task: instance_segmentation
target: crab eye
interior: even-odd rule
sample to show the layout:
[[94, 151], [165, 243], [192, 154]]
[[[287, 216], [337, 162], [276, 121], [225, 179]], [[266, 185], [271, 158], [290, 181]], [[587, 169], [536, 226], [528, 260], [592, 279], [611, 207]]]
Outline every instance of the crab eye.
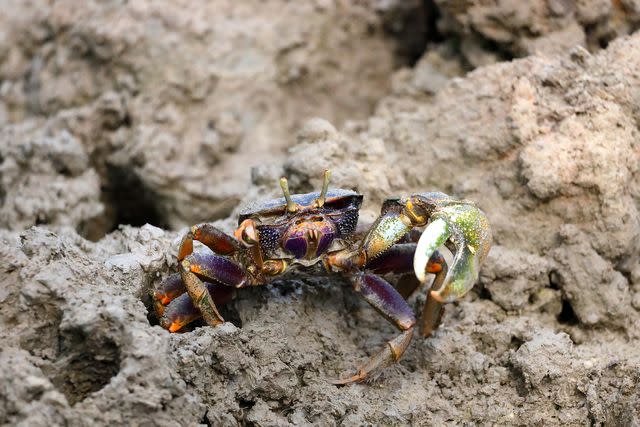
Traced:
[[255, 228], [251, 225], [249, 225], [243, 230], [242, 235], [242, 240], [247, 243], [249, 244], [253, 244], [257, 243], [257, 238]]
[[251, 245], [256, 244], [258, 240], [255, 226], [253, 220], [247, 219], [241, 224], [239, 228], [235, 231], [234, 236], [243, 243], [247, 245]]

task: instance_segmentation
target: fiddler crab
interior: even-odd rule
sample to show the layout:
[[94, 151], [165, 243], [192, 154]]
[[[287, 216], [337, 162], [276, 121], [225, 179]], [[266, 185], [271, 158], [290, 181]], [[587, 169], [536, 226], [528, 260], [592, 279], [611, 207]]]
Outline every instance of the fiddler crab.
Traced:
[[[409, 345], [418, 323], [423, 336], [427, 337], [439, 326], [445, 303], [456, 301], [470, 290], [478, 278], [480, 266], [487, 257], [492, 239], [490, 226], [486, 216], [473, 202], [455, 199], [439, 192], [414, 194], [406, 198], [390, 198], [383, 203], [380, 216], [366, 232], [355, 231], [363, 196], [353, 191], [329, 188], [330, 171], [326, 170], [321, 192], [290, 195], [286, 177], [279, 181], [285, 197], [252, 204], [242, 210], [239, 217], [239, 226], [232, 237], [208, 223], [193, 226], [181, 241], [178, 253], [179, 272], [166, 278], [154, 292], [156, 310], [162, 326], [175, 333], [201, 316], [208, 326], [214, 327], [225, 322], [217, 308], [232, 299], [234, 289], [267, 284], [274, 278], [292, 275], [326, 275], [339, 274], [349, 279], [354, 290], [399, 330], [399, 334], [360, 367], [355, 375], [333, 381], [336, 385], [363, 381], [384, 367], [398, 361]], [[435, 274], [419, 322], [405, 300], [428, 280], [427, 273]], [[192, 252], [194, 239], [210, 248], [213, 253]], [[379, 275], [390, 274], [400, 275], [400, 279], [395, 288]], [[450, 267], [439, 249], [445, 245], [452, 253], [453, 259]]]

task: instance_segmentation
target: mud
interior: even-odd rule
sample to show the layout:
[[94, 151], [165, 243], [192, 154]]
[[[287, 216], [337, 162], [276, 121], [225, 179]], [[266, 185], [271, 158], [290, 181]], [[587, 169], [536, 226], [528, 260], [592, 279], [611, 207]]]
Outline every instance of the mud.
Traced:
[[[446, 424], [555, 425], [634, 425], [640, 423], [640, 143], [640, 35], [630, 35], [640, 19], [633, 2], [357, 2], [206, 2], [66, 2], [50, 4], [8, 3], [0, 28], [0, 425], [437, 425]], [[290, 280], [242, 291], [222, 312], [229, 321], [219, 328], [199, 327], [185, 334], [170, 334], [159, 327], [151, 309], [150, 290], [176, 268], [176, 249], [187, 224], [209, 219], [230, 233], [241, 204], [278, 194], [277, 178], [285, 174], [294, 192], [317, 190], [326, 167], [333, 169], [333, 185], [358, 190], [366, 196], [361, 221], [372, 221], [386, 197], [436, 190], [476, 201], [493, 223], [494, 245], [471, 294], [447, 308], [442, 327], [429, 339], [416, 338], [400, 362], [367, 383], [338, 388], [327, 381], [350, 372], [393, 336], [394, 328], [362, 301], [340, 277]], [[419, 312], [425, 299], [422, 292], [408, 301]]]

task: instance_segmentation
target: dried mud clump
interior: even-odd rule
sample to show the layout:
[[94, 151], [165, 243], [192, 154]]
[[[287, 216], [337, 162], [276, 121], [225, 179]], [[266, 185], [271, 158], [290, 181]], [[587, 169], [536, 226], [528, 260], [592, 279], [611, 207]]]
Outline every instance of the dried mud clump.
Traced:
[[26, 122], [0, 128], [0, 227], [19, 230], [34, 225], [69, 226], [81, 231], [90, 221], [103, 213], [103, 206], [99, 200], [100, 190], [100, 180], [95, 170], [90, 167], [88, 155], [78, 139], [65, 130], [54, 132], [46, 132], [34, 122]]
[[636, 0], [583, 0], [579, 1], [567, 0], [504, 1], [468, 0], [434, 0], [441, 14], [437, 28], [443, 33], [456, 39], [463, 57], [469, 65], [476, 67], [502, 60], [534, 54], [555, 54], [564, 52], [576, 45], [581, 45], [593, 51], [606, 47], [615, 38], [631, 33], [640, 27], [640, 6]]
[[[549, 425], [640, 424], [640, 133], [640, 34], [616, 39], [601, 49], [551, 49], [554, 39], [575, 30], [587, 44], [625, 8], [623, 34], [636, 22], [632, 2], [577, 2], [536, 2], [491, 8], [486, 2], [247, 2], [78, 2], [69, 0], [37, 8], [15, 1], [0, 18], [0, 272], [0, 425], [433, 425], [450, 424]], [[293, 192], [319, 189], [323, 169], [333, 169], [333, 185], [364, 193], [363, 224], [375, 218], [385, 197], [436, 190], [475, 201], [490, 217], [495, 241], [475, 289], [461, 301], [447, 307], [442, 327], [429, 339], [416, 338], [400, 362], [369, 383], [337, 388], [327, 380], [349, 373], [392, 336], [394, 329], [337, 277], [288, 280], [242, 291], [223, 310], [229, 322], [217, 328], [199, 327], [184, 334], [170, 334], [156, 324], [149, 295], [156, 284], [175, 270], [177, 246], [184, 231], [167, 231], [207, 217], [229, 232], [241, 203], [277, 194], [277, 178], [286, 174]], [[398, 50], [397, 43], [409, 37], [402, 26], [438, 21], [444, 38], [454, 25], [463, 45], [473, 38], [497, 57], [549, 53], [481, 67], [463, 76], [465, 62], [448, 39], [396, 73], [397, 61], [419, 56], [415, 47]], [[423, 291], [408, 301], [418, 312], [425, 300]], [[410, 6], [424, 15], [410, 17]]]
[[[371, 5], [346, 2], [252, 2], [220, 1], [195, 4], [187, 1], [134, 2], [67, 0], [35, 7], [20, 0], [4, 4], [6, 12], [0, 19], [0, 78], [2, 82], [0, 122], [17, 122], [30, 117], [47, 117], [77, 137], [100, 175], [108, 208], [101, 232], [109, 231], [120, 223], [144, 225], [140, 218], [122, 218], [119, 214], [130, 209], [130, 201], [142, 192], [154, 195], [155, 211], [146, 210], [156, 225], [182, 226], [205, 219], [225, 217], [237, 202], [248, 182], [248, 167], [280, 158], [290, 136], [306, 116], [320, 115], [340, 124], [345, 118], [365, 118], [388, 89], [388, 75], [402, 58], [396, 41], [387, 30], [387, 22], [405, 22], [408, 11], [393, 13], [397, 8], [391, 4], [379, 11]], [[109, 199], [134, 187], [130, 195]], [[120, 185], [122, 180], [129, 180], [133, 185]]]

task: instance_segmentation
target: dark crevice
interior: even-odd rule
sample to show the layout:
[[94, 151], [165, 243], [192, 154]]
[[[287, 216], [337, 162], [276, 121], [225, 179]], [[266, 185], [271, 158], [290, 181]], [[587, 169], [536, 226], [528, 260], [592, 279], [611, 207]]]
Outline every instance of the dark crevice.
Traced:
[[234, 301], [233, 301], [219, 308], [220, 313], [223, 318], [227, 321], [231, 323], [238, 328], [242, 328], [243, 324], [240, 314]]
[[160, 324], [159, 319], [155, 310], [153, 298], [151, 292], [146, 292], [140, 299], [143, 304], [147, 310], [147, 314], [146, 316], [148, 321], [151, 326], [156, 326]]
[[509, 369], [511, 376], [514, 381], [515, 388], [517, 393], [520, 397], [525, 397], [529, 394], [529, 390], [527, 388], [525, 379], [524, 375], [520, 369], [515, 367], [511, 365]]
[[143, 182], [131, 168], [120, 166], [110, 165], [107, 171], [108, 184], [103, 193], [110, 202], [110, 205], [114, 211], [113, 216], [114, 222], [111, 231], [115, 230], [119, 225], [126, 224], [133, 226], [141, 226], [147, 223], [164, 228], [168, 228], [167, 222], [162, 216], [156, 202], [158, 196], [151, 189], [147, 188]]
[[208, 416], [208, 410], [207, 410], [200, 421], [200, 424], [206, 425], [206, 426], [210, 427], [213, 425], [209, 419]]
[[[493, 40], [488, 39], [478, 34], [474, 38], [478, 43], [480, 47], [483, 51], [492, 53], [496, 54], [498, 59], [498, 63], [511, 61], [517, 57], [512, 53], [504, 46], [497, 42]], [[476, 65], [469, 63], [465, 60], [466, 63], [464, 65], [467, 70], [471, 71], [476, 68]], [[466, 56], [462, 55], [463, 59]]]
[[[6, 198], [6, 191], [4, 186], [0, 184], [0, 206], [3, 206]], [[4, 158], [0, 153], [0, 171], [5, 170], [4, 169]], [[2, 173], [0, 172], [0, 182], [2, 182]]]
[[552, 271], [548, 274], [549, 288], [554, 290], [558, 290], [560, 289], [559, 282], [556, 271]]
[[434, 0], [424, 0], [424, 6], [426, 25], [426, 39], [428, 43], [439, 43], [444, 41], [444, 37], [438, 30], [437, 24], [441, 16], [440, 11], [436, 4]]
[[400, 65], [413, 67], [423, 55], [430, 44], [442, 42], [443, 38], [437, 29], [437, 22], [440, 16], [439, 10], [435, 4], [434, 0], [413, 0], [398, 3], [388, 10], [381, 10], [382, 18], [384, 25], [384, 30], [397, 41], [396, 54]]
[[159, 208], [158, 194], [146, 186], [130, 165], [107, 165], [102, 179], [101, 200], [105, 208], [104, 214], [80, 225], [78, 233], [89, 240], [96, 241], [113, 231], [117, 230], [120, 225], [142, 226], [148, 223], [161, 228], [169, 228], [167, 221]]
[[245, 409], [251, 409], [255, 404], [255, 402], [247, 399], [241, 398], [240, 398], [238, 402], [240, 408]]
[[599, 23], [589, 24], [585, 25], [584, 30], [587, 37], [588, 44], [592, 49], [596, 46], [601, 49], [606, 49], [611, 41], [612, 41], [620, 36], [614, 31], [606, 31], [602, 30], [600, 21]]
[[579, 321], [569, 301], [564, 298], [562, 300], [562, 308], [560, 313], [558, 314], [557, 319], [559, 323], [567, 325], [578, 325]]
[[524, 342], [522, 339], [516, 336], [512, 336], [509, 347], [510, 349], [517, 350], [521, 347]]
[[492, 300], [490, 291], [485, 287], [487, 286], [480, 286], [477, 293], [479, 298], [485, 300]]

